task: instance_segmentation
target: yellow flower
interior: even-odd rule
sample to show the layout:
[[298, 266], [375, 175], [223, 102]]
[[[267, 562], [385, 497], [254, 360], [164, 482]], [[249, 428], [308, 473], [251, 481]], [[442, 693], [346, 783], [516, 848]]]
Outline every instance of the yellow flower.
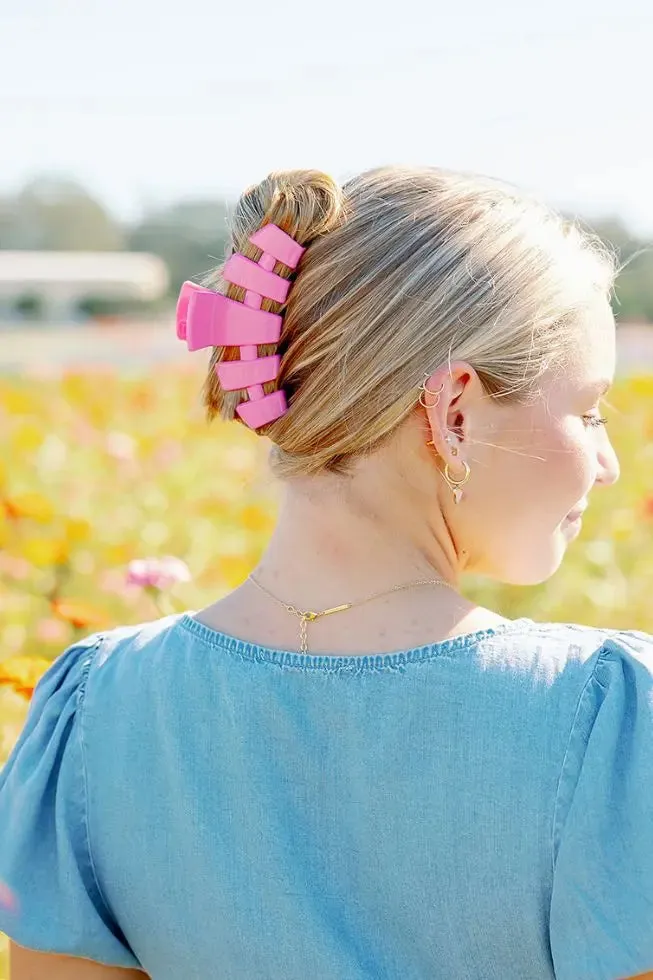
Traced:
[[104, 561], [109, 565], [122, 565], [127, 564], [129, 560], [133, 557], [133, 550], [132, 546], [122, 543], [117, 543], [103, 546]]
[[45, 433], [42, 428], [32, 422], [28, 421], [18, 427], [11, 435], [11, 444], [14, 451], [21, 452], [32, 452], [39, 448], [43, 442]]
[[225, 555], [219, 557], [216, 563], [220, 577], [225, 584], [232, 589], [242, 584], [252, 570], [254, 562], [246, 557], [238, 555]]
[[83, 372], [68, 371], [63, 374], [60, 383], [60, 391], [63, 398], [68, 402], [74, 405], [83, 403], [88, 398], [89, 390], [87, 379]]
[[91, 534], [92, 529], [90, 524], [86, 519], [72, 518], [67, 518], [65, 522], [65, 535], [68, 542], [73, 543], [79, 543], [88, 540]]
[[0, 390], [0, 403], [9, 414], [18, 415], [29, 414], [34, 408], [34, 403], [26, 394], [18, 390], [3, 386], [2, 390]]
[[43, 538], [27, 538], [20, 546], [21, 555], [35, 566], [45, 568], [65, 562], [68, 556], [68, 549], [66, 543], [60, 540]]
[[242, 508], [240, 512], [240, 522], [242, 526], [251, 531], [258, 532], [267, 532], [271, 530], [274, 522], [272, 514], [267, 510], [260, 506], [251, 504]]
[[54, 509], [50, 501], [44, 495], [34, 492], [30, 492], [7, 498], [4, 503], [9, 516], [13, 518], [27, 518], [44, 523], [51, 521], [54, 515]]

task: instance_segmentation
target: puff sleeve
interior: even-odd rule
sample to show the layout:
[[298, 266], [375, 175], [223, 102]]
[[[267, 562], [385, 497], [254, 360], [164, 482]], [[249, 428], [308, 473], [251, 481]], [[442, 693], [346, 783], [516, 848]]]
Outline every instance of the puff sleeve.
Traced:
[[0, 776], [0, 910], [0, 929], [18, 944], [36, 950], [86, 958], [110, 966], [141, 968], [103, 898], [94, 870], [88, 834], [85, 785], [84, 738], [82, 717], [85, 687], [94, 656], [103, 639], [97, 635], [67, 649], [53, 663], [40, 680], [34, 692], [25, 725]]
[[617, 980], [653, 970], [653, 638], [640, 633], [616, 633], [606, 640], [580, 697], [561, 772], [553, 824], [553, 884], [550, 915], [550, 946], [557, 980]]

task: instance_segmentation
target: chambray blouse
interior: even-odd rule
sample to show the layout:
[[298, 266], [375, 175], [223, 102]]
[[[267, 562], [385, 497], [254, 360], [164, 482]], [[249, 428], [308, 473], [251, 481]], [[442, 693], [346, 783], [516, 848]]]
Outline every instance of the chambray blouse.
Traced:
[[0, 879], [16, 900], [0, 908], [0, 928], [22, 946], [143, 970], [155, 980], [614, 980], [653, 969], [653, 638], [644, 634], [520, 620], [438, 643], [389, 654], [348, 657], [304, 654], [256, 645], [210, 629], [186, 613], [89, 637], [66, 650], [39, 681], [22, 734], [0, 776]]

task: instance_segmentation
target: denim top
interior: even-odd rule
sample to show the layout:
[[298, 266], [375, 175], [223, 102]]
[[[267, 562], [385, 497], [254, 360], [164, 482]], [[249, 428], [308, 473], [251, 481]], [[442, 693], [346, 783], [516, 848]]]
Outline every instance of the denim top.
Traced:
[[640, 633], [522, 620], [401, 652], [349, 657], [305, 654], [264, 647], [215, 631], [185, 613], [88, 637], [61, 653], [38, 683], [23, 730], [0, 777], [0, 929], [24, 946], [142, 970], [157, 980], [615, 980], [653, 969], [653, 637]]

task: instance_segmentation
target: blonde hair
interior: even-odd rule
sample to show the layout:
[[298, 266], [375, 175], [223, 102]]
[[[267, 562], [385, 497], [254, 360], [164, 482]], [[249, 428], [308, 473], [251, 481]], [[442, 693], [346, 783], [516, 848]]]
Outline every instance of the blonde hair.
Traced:
[[[597, 238], [549, 208], [508, 185], [489, 178], [432, 168], [416, 169], [386, 167], [364, 173], [341, 186], [320, 171], [303, 170], [273, 173], [243, 193], [232, 221], [232, 248], [254, 259], [260, 253], [247, 239], [262, 224], [273, 222], [306, 247], [285, 307], [265, 299], [262, 308], [285, 314], [278, 351], [282, 356], [278, 381], [265, 385], [266, 393], [282, 386], [288, 395], [289, 412], [260, 431], [274, 442], [270, 460], [273, 472], [282, 479], [326, 471], [345, 473], [351, 460], [371, 451], [396, 430], [415, 408], [424, 376], [451, 359], [469, 361], [492, 397], [517, 398], [533, 393], [537, 380], [553, 363], [562, 362], [573, 343], [573, 327], [600, 293], [608, 298], [616, 274], [614, 256]], [[204, 401], [209, 417], [232, 419], [244, 393], [222, 391], [215, 372], [216, 362], [240, 356], [237, 348], [215, 348], [204, 387]], [[242, 302], [244, 290], [222, 281], [222, 291]], [[278, 263], [275, 271], [289, 279], [292, 271]], [[207, 282], [214, 285], [220, 280], [219, 269]], [[260, 354], [275, 353], [275, 348], [262, 346]]]

